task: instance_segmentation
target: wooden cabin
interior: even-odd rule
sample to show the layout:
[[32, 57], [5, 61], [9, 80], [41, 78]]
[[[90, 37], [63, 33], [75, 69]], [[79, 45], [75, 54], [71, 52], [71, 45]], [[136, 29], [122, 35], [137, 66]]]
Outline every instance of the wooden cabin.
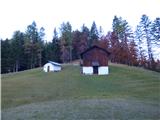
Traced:
[[88, 74], [93, 75], [91, 74], [105, 75], [109, 74], [108, 63], [108, 57], [110, 54], [108, 51], [98, 46], [95, 45], [90, 48], [81, 53], [81, 64], [80, 62], [82, 69], [81, 67], [81, 72], [84, 74]]

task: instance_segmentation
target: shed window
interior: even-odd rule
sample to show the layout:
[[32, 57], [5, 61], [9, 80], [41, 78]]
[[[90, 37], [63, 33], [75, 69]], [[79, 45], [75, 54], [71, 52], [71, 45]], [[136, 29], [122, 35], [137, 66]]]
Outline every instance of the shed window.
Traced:
[[92, 66], [99, 66], [99, 62], [97, 61], [93, 61], [92, 64]]

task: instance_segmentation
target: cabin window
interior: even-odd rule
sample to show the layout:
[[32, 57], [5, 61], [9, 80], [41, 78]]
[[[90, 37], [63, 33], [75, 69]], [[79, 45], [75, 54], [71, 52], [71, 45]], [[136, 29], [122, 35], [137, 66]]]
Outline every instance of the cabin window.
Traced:
[[99, 62], [97, 61], [92, 61], [92, 66], [99, 66]]

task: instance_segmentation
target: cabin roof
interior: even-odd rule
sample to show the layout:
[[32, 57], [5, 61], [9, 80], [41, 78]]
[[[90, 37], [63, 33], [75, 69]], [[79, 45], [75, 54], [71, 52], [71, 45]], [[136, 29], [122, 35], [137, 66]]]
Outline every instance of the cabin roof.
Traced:
[[87, 49], [80, 54], [81, 58], [83, 58], [83, 55], [89, 51], [95, 48], [97, 48], [103, 51], [107, 54], [110, 55], [110, 51], [109, 53], [107, 50], [96, 45], [93, 46]]
[[47, 61], [52, 64], [52, 65], [61, 66], [61, 64], [51, 61]]

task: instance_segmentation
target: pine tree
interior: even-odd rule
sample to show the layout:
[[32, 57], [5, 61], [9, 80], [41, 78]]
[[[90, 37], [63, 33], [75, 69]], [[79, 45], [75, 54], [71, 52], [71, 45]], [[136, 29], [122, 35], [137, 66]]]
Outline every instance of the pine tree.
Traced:
[[45, 31], [44, 33], [45, 29], [42, 27], [41, 27], [39, 32], [38, 35], [38, 39], [39, 37], [37, 44], [38, 47], [37, 52], [38, 59], [39, 63], [39, 67], [43, 66], [42, 65], [42, 53], [44, 42]]
[[91, 46], [97, 43], [98, 39], [99, 39], [99, 35], [95, 21], [93, 21], [90, 31], [89, 45], [90, 46]]
[[145, 52], [144, 47], [143, 49], [144, 43], [142, 37], [143, 34], [142, 33], [140, 26], [138, 26], [136, 27], [135, 36], [135, 40], [137, 41], [138, 49], [138, 56], [139, 66], [145, 66], [145, 58], [146, 60]]
[[103, 37], [103, 30], [101, 25], [99, 28], [99, 38]]
[[146, 40], [148, 52], [148, 56], [150, 64], [151, 64], [151, 62], [153, 59], [152, 45], [152, 41], [151, 28], [151, 21], [150, 21], [148, 16], [146, 15], [142, 15], [141, 20], [139, 25], [142, 32], [142, 37], [141, 35], [142, 39]]
[[24, 56], [24, 34], [23, 33], [19, 31], [15, 31], [11, 41], [11, 46], [12, 52], [11, 50], [12, 55], [11, 53], [12, 57], [11, 57], [13, 60], [13, 71], [17, 71], [16, 72], [21, 68], [19, 67], [24, 66], [22, 65], [24, 61], [23, 62], [24, 58], [23, 60]]
[[58, 37], [58, 34], [56, 28], [54, 29], [54, 33], [52, 41], [52, 46], [53, 54], [52, 52], [53, 56], [53, 60], [57, 62], [60, 62], [60, 41]]
[[151, 33], [153, 38], [154, 44], [157, 44], [155, 45], [160, 46], [160, 18], [156, 18], [152, 24], [151, 29]]
[[61, 48], [62, 56], [61, 57], [63, 62], [67, 62], [72, 61], [72, 27], [70, 23], [68, 22], [66, 23], [62, 23], [60, 30], [61, 30], [61, 39], [60, 37], [61, 41]]
[[132, 40], [129, 45], [129, 53], [130, 51], [129, 55], [130, 59], [130, 63], [128, 63], [132, 66], [137, 66], [138, 64], [138, 58], [137, 51], [136, 44], [134, 40]]
[[87, 41], [86, 34], [77, 30], [75, 32], [74, 30], [72, 37], [73, 35], [73, 45], [72, 43], [73, 49], [73, 58], [75, 59], [79, 59], [80, 57], [80, 53], [82, 53], [86, 48], [87, 50]]
[[28, 62], [29, 64], [27, 65], [31, 66], [28, 68], [32, 68], [31, 69], [36, 67], [41, 66], [41, 61], [42, 57], [41, 53], [42, 55], [42, 50], [43, 38], [45, 34], [44, 32], [44, 28], [42, 27], [40, 30], [40, 32], [38, 32], [37, 26], [35, 22], [33, 21], [34, 22], [30, 25], [28, 25], [27, 30], [25, 34], [25, 53], [27, 54], [28, 58]]
[[80, 49], [81, 35], [82, 35], [80, 31], [76, 30], [75, 32], [74, 30], [72, 34], [73, 38], [73, 44], [72, 42], [73, 49], [73, 53], [72, 56], [73, 54], [73, 59], [78, 59], [79, 57], [80, 51], [79, 47]]
[[100, 38], [98, 45], [103, 48], [107, 50], [111, 49], [110, 48], [110, 39], [111, 35], [110, 37], [111, 33], [109, 31], [108, 33], [105, 37], [103, 34]]
[[117, 36], [118, 40], [118, 42], [116, 42], [117, 46], [115, 46], [119, 48], [114, 48], [119, 50], [119, 54], [118, 52], [117, 56], [119, 60], [117, 61], [124, 64], [128, 64], [130, 63], [129, 52], [129, 48], [128, 44], [133, 38], [133, 33], [130, 26], [129, 26], [127, 21], [122, 19], [120, 16], [119, 18], [116, 16], [114, 16], [112, 27], [114, 34], [114, 36]]
[[111, 32], [110, 37], [110, 42], [111, 48], [110, 49], [111, 53], [111, 57], [109, 58], [111, 58], [111, 62], [120, 63], [120, 54], [119, 56], [120, 48], [120, 43], [118, 39], [118, 35], [114, 32]]
[[11, 44], [9, 39], [5, 39], [7, 40], [1, 40], [1, 73], [5, 73], [12, 72], [12, 65], [13, 61], [12, 63], [11, 52]]
[[36, 51], [37, 44], [36, 44], [38, 41], [38, 30], [37, 30], [35, 21], [33, 21], [32, 24], [27, 26], [27, 29], [25, 35], [25, 53], [27, 54], [28, 58], [28, 68], [32, 68], [31, 69], [35, 67], [36, 65], [35, 66], [36, 62], [36, 54], [37, 56]]
[[89, 34], [90, 36], [90, 32], [88, 28], [88, 27], [83, 24], [81, 32], [82, 32], [82, 36], [84, 41], [86, 44], [86, 48], [89, 48], [91, 46], [89, 45], [90, 43], [89, 44], [90, 39]]

